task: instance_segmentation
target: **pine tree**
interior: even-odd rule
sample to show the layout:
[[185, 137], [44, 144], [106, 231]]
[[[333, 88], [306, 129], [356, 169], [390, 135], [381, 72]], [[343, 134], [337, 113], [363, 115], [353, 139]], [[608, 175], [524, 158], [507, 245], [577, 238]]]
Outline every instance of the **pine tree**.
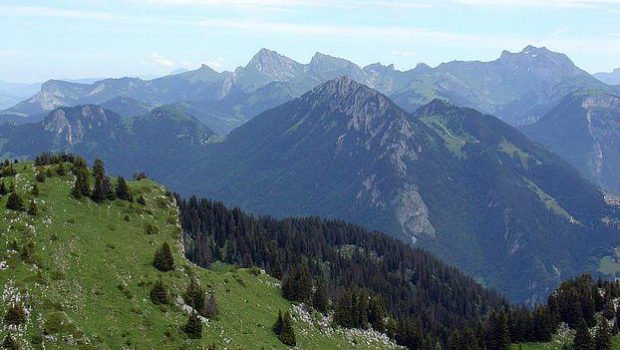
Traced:
[[296, 338], [292, 322], [292, 318], [288, 310], [284, 315], [282, 319], [282, 327], [278, 338], [283, 344], [291, 346], [296, 346]]
[[313, 307], [318, 311], [325, 314], [328, 310], [329, 304], [328, 298], [327, 291], [324, 281], [322, 279], [316, 282], [316, 288], [313, 295], [312, 302]]
[[282, 331], [283, 322], [283, 318], [281, 310], [278, 311], [278, 316], [273, 326], [272, 325], [272, 329], [276, 335], [280, 335]]
[[595, 350], [595, 343], [589, 331], [589, 329], [585, 319], [581, 318], [578, 322], [574, 339], [573, 344], [573, 349], [578, 350]]
[[92, 200], [99, 203], [106, 199], [106, 190], [104, 186], [105, 177], [105, 170], [102, 160], [96, 159], [94, 163], [93, 173], [95, 180], [94, 187], [91, 196]]
[[619, 306], [616, 310], [615, 320], [614, 325], [614, 333], [617, 334], [620, 332], [620, 308]]
[[119, 199], [123, 200], [132, 201], [132, 197], [128, 186], [126, 181], [125, 181], [124, 177], [120, 176], [117, 178], [116, 191], [116, 195]]
[[202, 338], [202, 323], [198, 316], [194, 311], [189, 317], [189, 318], [183, 329], [190, 339], [198, 339]]
[[7, 187], [4, 182], [5, 181], [1, 181], [0, 184], [0, 196], [8, 195], [9, 191]]
[[103, 178], [103, 182], [102, 186], [104, 194], [106, 199], [112, 201], [116, 199], [117, 198], [110, 179], [107, 175]]
[[489, 323], [487, 334], [488, 337], [487, 342], [487, 350], [505, 350], [509, 349], [510, 343], [510, 336], [508, 322], [506, 313], [503, 311], [499, 312], [492, 312], [489, 317], [488, 323]]
[[161, 280], [158, 280], [153, 286], [150, 292], [150, 300], [155, 304], [163, 304], [165, 305], [170, 303], [170, 296], [167, 289]]
[[74, 186], [71, 193], [77, 199], [84, 197], [88, 197], [91, 195], [91, 191], [89, 182], [89, 178], [88, 169], [85, 161], [81, 158], [76, 158], [73, 168], [73, 172], [75, 176]]
[[610, 327], [607, 319], [602, 319], [599, 323], [595, 335], [595, 346], [596, 350], [612, 350], [612, 336]]
[[7, 209], [17, 211], [24, 211], [25, 209], [21, 196], [16, 192], [11, 192], [11, 193], [8, 198], [6, 206]]
[[154, 261], [153, 263], [156, 268], [161, 271], [164, 272], [170, 271], [174, 269], [174, 262], [172, 254], [169, 246], [167, 242], [164, 242], [160, 248], [156, 250], [154, 257]]
[[190, 282], [183, 297], [185, 301], [189, 306], [193, 307], [196, 311], [202, 315], [206, 314], [205, 313], [205, 292], [198, 282], [195, 278], [191, 278]]

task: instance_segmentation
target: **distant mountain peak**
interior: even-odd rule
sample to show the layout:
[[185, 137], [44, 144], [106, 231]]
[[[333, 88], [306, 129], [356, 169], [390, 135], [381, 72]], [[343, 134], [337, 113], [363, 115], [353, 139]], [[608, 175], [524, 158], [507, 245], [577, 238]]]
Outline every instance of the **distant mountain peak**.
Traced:
[[256, 54], [253, 57], [246, 66], [246, 69], [252, 68], [260, 72], [275, 73], [280, 69], [289, 69], [294, 66], [299, 65], [297, 62], [275, 51], [263, 48]]
[[338, 57], [328, 55], [317, 51], [313, 56], [310, 62], [310, 66], [324, 66], [327, 64], [332, 65], [336, 64], [339, 66], [349, 65], [356, 66], [355, 64], [345, 59]]
[[318, 94], [335, 98], [344, 97], [362, 91], [365, 93], [381, 94], [373, 89], [356, 81], [345, 75], [341, 75], [324, 83], [313, 89], [310, 93], [315, 95]]
[[527, 55], [528, 55], [544, 53], [550, 53], [552, 52], [545, 47], [537, 47], [532, 45], [528, 45], [520, 52]]

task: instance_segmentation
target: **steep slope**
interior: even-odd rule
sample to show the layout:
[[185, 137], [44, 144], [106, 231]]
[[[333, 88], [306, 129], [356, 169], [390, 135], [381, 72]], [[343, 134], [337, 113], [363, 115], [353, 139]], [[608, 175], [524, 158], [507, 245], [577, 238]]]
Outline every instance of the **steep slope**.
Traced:
[[42, 152], [54, 151], [63, 152], [73, 152], [81, 154], [89, 160], [100, 158], [109, 162], [114, 173], [129, 175], [134, 172], [148, 170], [154, 176], [159, 176], [186, 161], [184, 155], [198, 152], [214, 133], [191, 116], [174, 107], [161, 107], [153, 109], [149, 114], [126, 118], [95, 105], [83, 105], [85, 106], [57, 108], [41, 121], [33, 124], [0, 126], [0, 155], [7, 157], [22, 157], [31, 158]]
[[[117, 199], [96, 203], [87, 198], [75, 199], [70, 195], [74, 177], [71, 173], [61, 176], [56, 173], [57, 165], [46, 165], [42, 170], [48, 174], [43, 182], [37, 182], [34, 175], [40, 170], [29, 162], [14, 165], [17, 175], [2, 178], [5, 183], [12, 182], [26, 204], [33, 200], [38, 208], [37, 215], [6, 209], [8, 195], [0, 196], [0, 230], [2, 236], [0, 259], [3, 302], [0, 307], [3, 318], [2, 340], [9, 336], [22, 348], [70, 349], [103, 348], [113, 349], [128, 348], [146, 349], [165, 348], [205, 349], [213, 343], [219, 348], [252, 348], [257, 344], [272, 349], [286, 349], [271, 329], [279, 310], [291, 309], [291, 303], [282, 298], [277, 280], [263, 273], [254, 274], [247, 270], [216, 263], [211, 270], [199, 268], [184, 258], [175, 198], [161, 186], [149, 180], [130, 182], [129, 187], [135, 198], [144, 197], [144, 204]], [[302, 349], [375, 349], [396, 348], [392, 343], [369, 332], [322, 328], [318, 323], [302, 318], [305, 314], [294, 308], [294, 322], [298, 347]], [[217, 299], [218, 318], [203, 319], [202, 339], [189, 339], [182, 329], [193, 309], [184, 300], [185, 291], [192, 277]], [[170, 243], [175, 269], [161, 273], [153, 265], [154, 253], [165, 242]], [[150, 299], [150, 293], [156, 281], [162, 281], [170, 294], [170, 304], [155, 305]], [[34, 195], [31, 190], [36, 183], [39, 193]], [[71, 168], [71, 163], [63, 163], [66, 170]]]
[[563, 158], [580, 171], [583, 176], [607, 190], [616, 193], [620, 193], [620, 160], [617, 156], [620, 152], [620, 97], [602, 92], [579, 92], [567, 96], [543, 118], [536, 123], [523, 128], [524, 132], [534, 140], [544, 145]]
[[[607, 210], [600, 192], [580, 177], [568, 164], [531, 142], [516, 130], [495, 118], [435, 100], [411, 116], [378, 92], [343, 77], [325, 83], [297, 99], [265, 112], [231, 133], [225, 142], [208, 147], [202, 159], [194, 162], [191, 170], [171, 174], [165, 178], [176, 190], [207, 195], [258, 212], [281, 216], [309, 214], [348, 220], [381, 230], [410, 243], [417, 243], [517, 300], [543, 296], [564, 277], [586, 268], [587, 260], [601, 246], [611, 248], [610, 237], [602, 235], [590, 237], [590, 227], [598, 227]], [[592, 239], [592, 244], [586, 246], [584, 239]]]

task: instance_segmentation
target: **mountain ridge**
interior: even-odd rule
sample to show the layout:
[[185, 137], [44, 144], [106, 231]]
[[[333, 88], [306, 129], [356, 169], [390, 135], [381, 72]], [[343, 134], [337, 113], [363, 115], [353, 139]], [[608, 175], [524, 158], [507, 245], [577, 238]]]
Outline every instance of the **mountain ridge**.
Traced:
[[252, 94], [258, 89], [274, 82], [287, 82], [292, 88], [292, 98], [299, 96], [317, 85], [340, 75], [346, 75], [389, 96], [402, 107], [411, 112], [435, 98], [442, 98], [464, 106], [472, 107], [498, 116], [513, 125], [529, 124], [536, 121], [566, 94], [581, 88], [594, 88], [620, 90], [615, 87], [609, 87], [576, 66], [565, 55], [542, 48], [530, 46], [517, 53], [502, 52], [498, 59], [489, 62], [469, 61], [456, 61], [443, 63], [434, 68], [420, 64], [415, 68], [404, 71], [396, 70], [393, 66], [369, 65], [363, 68], [349, 61], [317, 52], [307, 64], [302, 64], [271, 50], [262, 49], [243, 67], [239, 67], [233, 72], [218, 72], [204, 65], [200, 69], [150, 80], [132, 78], [108, 79], [88, 85], [64, 83], [53, 81], [47, 82], [36, 96], [2, 112], [5, 115], [37, 115], [61, 105], [100, 103], [118, 96], [130, 97], [149, 105], [195, 102], [214, 104], [234, 94], [245, 93], [248, 99], [231, 106], [224, 103], [225, 116], [219, 112], [203, 117], [209, 126], [224, 134], [263, 111], [277, 105], [271, 104], [249, 109], [231, 121], [230, 115], [238, 114], [235, 107], [242, 105], [251, 105]]

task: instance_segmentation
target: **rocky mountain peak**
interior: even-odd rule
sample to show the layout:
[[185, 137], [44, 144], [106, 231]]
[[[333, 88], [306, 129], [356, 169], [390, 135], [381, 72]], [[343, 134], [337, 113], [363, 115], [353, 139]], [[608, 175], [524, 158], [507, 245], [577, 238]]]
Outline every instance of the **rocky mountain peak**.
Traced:
[[391, 104], [387, 97], [375, 90], [352, 79], [345, 75], [341, 75], [322, 84], [305, 94], [302, 98], [309, 101], [329, 101], [332, 106], [340, 106], [347, 109], [353, 107], [359, 108], [372, 100], [376, 102], [381, 106]]
[[264, 74], [275, 75], [285, 74], [299, 67], [299, 63], [289, 58], [269, 49], [263, 48], [252, 58], [245, 68], [255, 70]]
[[84, 140], [86, 134], [92, 130], [98, 130], [109, 124], [117, 124], [121, 122], [121, 117], [115, 113], [108, 111], [101, 107], [96, 105], [83, 105], [74, 107], [64, 107], [56, 108], [46, 116], [43, 122], [45, 131], [53, 133], [55, 138], [56, 142], [70, 146], [80, 143]]

